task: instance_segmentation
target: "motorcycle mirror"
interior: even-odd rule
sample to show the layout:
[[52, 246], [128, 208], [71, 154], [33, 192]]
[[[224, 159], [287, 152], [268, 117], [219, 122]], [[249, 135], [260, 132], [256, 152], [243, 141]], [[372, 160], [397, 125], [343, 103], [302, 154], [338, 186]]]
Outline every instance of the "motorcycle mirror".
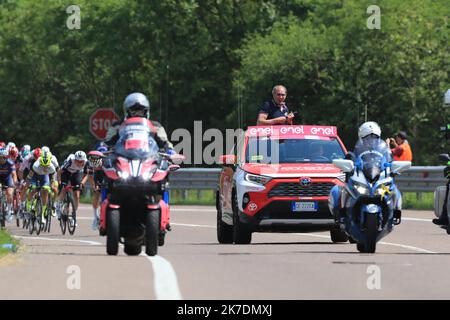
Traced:
[[392, 164], [391, 169], [391, 173], [394, 174], [399, 174], [399, 173], [408, 169], [411, 167], [411, 162], [409, 161], [394, 161], [390, 164]]
[[333, 164], [343, 171], [345, 173], [349, 173], [353, 171], [354, 169], [354, 165], [353, 161], [344, 159], [334, 159], [333, 162]]
[[440, 154], [439, 156], [439, 160], [444, 161], [448, 161], [446, 162], [450, 161], [450, 157], [449, 154]]
[[179, 168], [180, 170], [180, 166], [175, 164], [173, 164], [169, 166], [168, 169], [170, 172], [173, 172], [178, 170]]

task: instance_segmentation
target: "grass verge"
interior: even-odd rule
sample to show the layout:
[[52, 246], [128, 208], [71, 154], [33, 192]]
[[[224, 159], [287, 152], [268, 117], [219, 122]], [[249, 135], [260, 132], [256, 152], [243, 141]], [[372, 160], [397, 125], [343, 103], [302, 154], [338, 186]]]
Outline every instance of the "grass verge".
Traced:
[[19, 245], [19, 241], [13, 238], [7, 229], [1, 229], [0, 232], [0, 258], [11, 252], [9, 249], [5, 249], [1, 247], [3, 246], [1, 245], [11, 243], [15, 245], [16, 247]]

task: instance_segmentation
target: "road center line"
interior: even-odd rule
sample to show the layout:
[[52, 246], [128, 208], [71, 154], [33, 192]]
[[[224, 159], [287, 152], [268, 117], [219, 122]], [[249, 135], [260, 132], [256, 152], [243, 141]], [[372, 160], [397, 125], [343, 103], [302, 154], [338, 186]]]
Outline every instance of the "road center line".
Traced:
[[51, 238], [39, 237], [19, 236], [15, 235], [12, 237], [17, 238], [35, 240], [55, 241], [72, 242], [76, 242], [85, 243], [91, 245], [102, 245], [102, 243], [95, 241], [83, 240], [69, 239]]
[[151, 263], [153, 268], [154, 280], [154, 289], [157, 300], [181, 300], [182, 296], [179, 288], [178, 283], [177, 277], [172, 265], [169, 261], [158, 255], [154, 256], [148, 256], [142, 252], [140, 256], [145, 256]]

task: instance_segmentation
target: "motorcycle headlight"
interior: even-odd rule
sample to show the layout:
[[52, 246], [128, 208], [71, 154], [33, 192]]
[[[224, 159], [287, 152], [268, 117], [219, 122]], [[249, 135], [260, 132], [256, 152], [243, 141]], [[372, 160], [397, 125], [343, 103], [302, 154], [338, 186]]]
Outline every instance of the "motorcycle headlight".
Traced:
[[257, 175], [246, 173], [245, 172], [244, 178], [246, 181], [258, 184], [263, 185], [267, 184], [272, 178], [265, 176]]
[[117, 173], [119, 177], [125, 180], [129, 178], [129, 173], [127, 172], [123, 172], [119, 170], [118, 169]]
[[361, 195], [369, 195], [369, 189], [365, 186], [359, 184], [355, 184], [354, 187], [355, 190]]

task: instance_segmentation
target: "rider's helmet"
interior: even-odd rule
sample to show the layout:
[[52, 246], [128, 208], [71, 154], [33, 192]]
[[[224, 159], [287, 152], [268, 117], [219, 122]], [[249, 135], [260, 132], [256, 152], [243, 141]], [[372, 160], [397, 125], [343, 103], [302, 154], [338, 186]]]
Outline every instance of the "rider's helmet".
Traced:
[[33, 151], [33, 155], [36, 160], [40, 157], [41, 153], [41, 149], [39, 148], [35, 148]]
[[45, 146], [43, 146], [41, 150], [43, 151], [41, 152], [50, 152], [50, 151], [49, 147]]
[[8, 150], [12, 147], [16, 147], [15, 143], [13, 142], [8, 142], [7, 146], [6, 147], [7, 151]]
[[9, 155], [11, 159], [16, 160], [19, 154], [19, 152], [17, 148], [18, 147], [13, 146], [11, 147], [10, 147], [9, 151]]
[[362, 124], [359, 128], [358, 133], [358, 137], [362, 139], [368, 136], [373, 134], [379, 138], [381, 137], [381, 129], [377, 123], [372, 121], [370, 121]]
[[77, 151], [74, 155], [76, 161], [86, 161], [87, 159], [85, 152], [81, 151]]
[[88, 154], [88, 161], [90, 166], [94, 168], [98, 168], [102, 166], [102, 159], [104, 156], [102, 152], [98, 151], [90, 151]]
[[42, 152], [42, 153], [39, 159], [40, 166], [45, 167], [49, 167], [51, 165], [52, 155], [50, 152]]
[[30, 153], [31, 149], [30, 145], [25, 145], [21, 148], [20, 153], [22, 158], [24, 158]]
[[7, 149], [5, 148], [1, 148], [0, 151], [0, 159], [5, 160], [6, 160], [9, 155], [9, 153]]
[[143, 117], [149, 119], [150, 115], [150, 104], [147, 98], [144, 94], [140, 93], [132, 93], [126, 97], [123, 105], [124, 117], [126, 119], [130, 117]]

